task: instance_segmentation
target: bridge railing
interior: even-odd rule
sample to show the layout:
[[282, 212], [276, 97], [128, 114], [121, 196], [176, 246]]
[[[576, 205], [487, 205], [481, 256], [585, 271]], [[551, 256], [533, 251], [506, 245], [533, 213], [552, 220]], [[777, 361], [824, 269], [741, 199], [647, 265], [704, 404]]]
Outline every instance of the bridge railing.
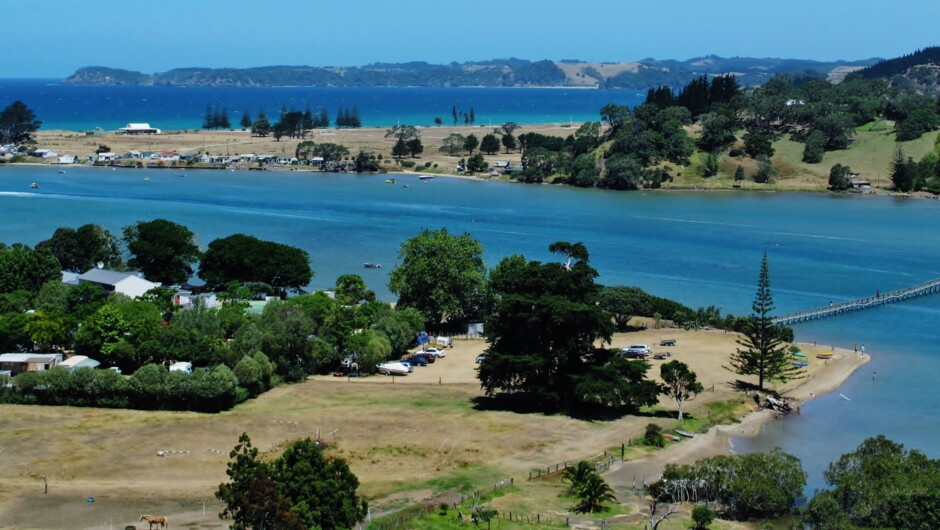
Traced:
[[794, 322], [814, 317], [829, 316], [851, 310], [856, 310], [883, 304], [896, 302], [907, 297], [927, 294], [940, 288], [940, 278], [938, 278], [909, 288], [901, 289], [882, 294], [848, 301], [833, 305], [782, 315], [773, 319], [774, 323], [783, 324]]

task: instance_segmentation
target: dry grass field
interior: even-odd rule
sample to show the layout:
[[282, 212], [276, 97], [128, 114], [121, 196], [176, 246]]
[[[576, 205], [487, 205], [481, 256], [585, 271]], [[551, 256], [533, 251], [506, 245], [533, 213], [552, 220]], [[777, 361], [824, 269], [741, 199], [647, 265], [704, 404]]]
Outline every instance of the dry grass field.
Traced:
[[[478, 409], [472, 401], [482, 395], [475, 377], [475, 356], [485, 348], [483, 340], [457, 340], [444, 358], [405, 377], [336, 378], [328, 376], [312, 378], [305, 383], [279, 387], [230, 411], [214, 415], [206, 414], [28, 406], [0, 406], [0, 528], [99, 528], [109, 520], [117, 527], [133, 523], [141, 513], [167, 513], [176, 528], [217, 528], [225, 525], [215, 517], [219, 509], [212, 492], [224, 478], [228, 454], [241, 432], [248, 432], [255, 446], [271, 457], [292, 440], [320, 435], [333, 454], [347, 458], [377, 512], [462, 484], [487, 484], [511, 476], [520, 482], [532, 468], [588, 457], [639, 436], [650, 417], [627, 417], [612, 421], [585, 421], [558, 416]], [[656, 346], [662, 338], [678, 339], [671, 356], [691, 365], [708, 391], [686, 407], [692, 414], [703, 418], [709, 402], [729, 400], [737, 396], [730, 383], [737, 377], [722, 368], [735, 346], [735, 334], [711, 331], [692, 332], [669, 329], [617, 335], [612, 344], [619, 347], [642, 341]], [[811, 378], [827, 378], [827, 368], [811, 356]], [[673, 411], [676, 404], [663, 400], [660, 408]], [[48, 479], [48, 494], [43, 494], [42, 474]], [[658, 377], [657, 360], [649, 374]], [[807, 354], [824, 348], [803, 347]], [[674, 420], [656, 419], [665, 425]]]

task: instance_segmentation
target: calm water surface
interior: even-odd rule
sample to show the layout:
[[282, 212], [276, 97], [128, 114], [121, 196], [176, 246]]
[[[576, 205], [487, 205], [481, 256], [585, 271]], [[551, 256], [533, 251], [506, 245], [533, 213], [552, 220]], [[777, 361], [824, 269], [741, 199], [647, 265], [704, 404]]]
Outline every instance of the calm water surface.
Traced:
[[[486, 263], [494, 266], [502, 257], [517, 253], [532, 259], [553, 260], [545, 248], [556, 239], [585, 242], [602, 283], [636, 285], [658, 295], [676, 298], [692, 306], [715, 305], [735, 314], [749, 313], [762, 252], [768, 249], [775, 302], [780, 313], [905, 287], [940, 276], [940, 204], [934, 201], [881, 197], [836, 197], [823, 194], [673, 193], [624, 193], [436, 178], [427, 182], [401, 175], [396, 185], [385, 184], [384, 177], [288, 172], [196, 171], [69, 168], [61, 175], [55, 167], [0, 167], [0, 241], [34, 244], [50, 236], [56, 227], [98, 222], [114, 232], [135, 221], [163, 217], [189, 226], [203, 247], [213, 239], [240, 232], [305, 248], [312, 256], [316, 288], [328, 288], [341, 273], [359, 273], [383, 297], [390, 298], [386, 283], [401, 242], [426, 227], [469, 233], [484, 243]], [[822, 486], [821, 469], [840, 454], [855, 448], [865, 437], [881, 433], [940, 458], [940, 388], [937, 383], [940, 372], [940, 295], [794, 327], [799, 339], [847, 347], [863, 343], [875, 359], [835, 393], [818, 398], [802, 408], [802, 415], [772, 424], [761, 438], [735, 441], [735, 450], [748, 451], [780, 446], [800, 456], [810, 474], [810, 490]], [[383, 263], [384, 269], [362, 269], [365, 261]]]

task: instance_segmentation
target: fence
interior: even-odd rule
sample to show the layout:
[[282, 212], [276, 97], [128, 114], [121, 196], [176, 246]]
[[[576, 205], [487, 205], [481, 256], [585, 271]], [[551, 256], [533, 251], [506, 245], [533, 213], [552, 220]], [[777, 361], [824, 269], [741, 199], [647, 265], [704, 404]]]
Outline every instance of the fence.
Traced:
[[[529, 471], [528, 480], [531, 480], [552, 474], [577, 465], [577, 462], [566, 461], [554, 464], [545, 467], [532, 470]], [[615, 459], [615, 453], [605, 450], [604, 452], [584, 460], [593, 464], [596, 472], [601, 473], [609, 469], [617, 459]], [[619, 460], [623, 459], [625, 452], [625, 445], [621, 444], [620, 456]]]
[[[429, 515], [439, 508], [441, 504], [446, 504], [455, 509], [467, 500], [474, 497], [479, 497], [482, 491], [475, 488], [471, 496], [459, 494], [453, 502], [445, 503], [436, 502], [433, 498], [422, 501], [371, 521], [365, 522], [359, 526], [359, 530], [398, 530], [410, 528], [412, 521]], [[514, 485], [514, 478], [510, 477], [493, 484], [491, 491], [495, 493], [500, 490]], [[454, 514], [455, 519], [462, 516], [459, 511]], [[516, 516], [518, 521], [519, 515], [510, 513], [509, 517]]]

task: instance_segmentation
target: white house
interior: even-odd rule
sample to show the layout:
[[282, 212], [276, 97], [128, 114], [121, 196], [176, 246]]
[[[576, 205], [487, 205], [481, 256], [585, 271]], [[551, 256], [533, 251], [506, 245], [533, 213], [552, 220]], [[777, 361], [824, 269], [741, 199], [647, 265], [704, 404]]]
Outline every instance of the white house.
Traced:
[[216, 293], [209, 292], [205, 293], [195, 294], [191, 291], [187, 289], [178, 289], [173, 298], [174, 304], [186, 309], [193, 308], [198, 305], [204, 308], [209, 309], [215, 308], [219, 306], [219, 302]]
[[125, 127], [118, 129], [120, 133], [132, 135], [135, 134], [160, 134], [161, 130], [150, 126], [149, 123], [128, 123]]
[[94, 268], [77, 277], [80, 283], [88, 283], [97, 285], [108, 292], [117, 292], [132, 298], [137, 298], [153, 288], [160, 287], [161, 283], [155, 282], [151, 282], [130, 272], [119, 272]]
[[180, 157], [178, 153], [172, 152], [160, 152], [160, 160], [166, 162], [175, 162], [179, 161]]
[[61, 353], [50, 354], [36, 353], [7, 353], [5, 354], [0, 354], [0, 370], [9, 371], [14, 375], [24, 372], [43, 371], [48, 370], [62, 362], [63, 357]]
[[32, 154], [32, 156], [42, 158], [51, 158], [58, 157], [58, 153], [52, 150], [48, 149], [36, 149]]
[[117, 159], [117, 154], [109, 152], [107, 153], [99, 153], [96, 158], [97, 162], [112, 162]]
[[62, 155], [57, 158], [56, 164], [73, 164], [77, 163], [78, 159], [76, 155]]

